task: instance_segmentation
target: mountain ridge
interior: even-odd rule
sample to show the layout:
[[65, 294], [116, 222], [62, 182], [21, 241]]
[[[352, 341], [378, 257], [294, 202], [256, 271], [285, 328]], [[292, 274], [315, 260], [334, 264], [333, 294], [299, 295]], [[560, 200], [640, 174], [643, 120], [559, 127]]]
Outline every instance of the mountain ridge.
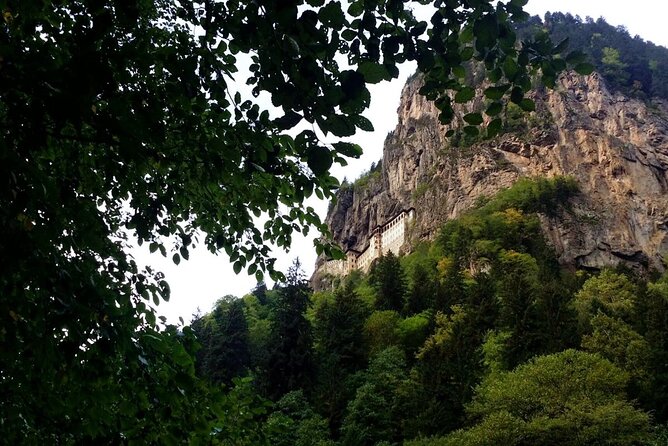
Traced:
[[[537, 88], [530, 96], [536, 104], [536, 112], [522, 113], [510, 103], [505, 113], [506, 133], [491, 140], [473, 139], [460, 132], [463, 114], [484, 108], [485, 99], [480, 93], [471, 104], [458, 107], [455, 121], [449, 126], [439, 125], [436, 107], [419, 94], [420, 77], [412, 77], [403, 89], [398, 114], [398, 126], [386, 137], [379, 173], [361, 182], [343, 186], [326, 219], [334, 237], [344, 250], [361, 250], [375, 226], [392, 219], [401, 209], [416, 208], [415, 224], [407, 234], [407, 250], [420, 240], [433, 239], [441, 226], [522, 177], [573, 176], [582, 191], [571, 203], [571, 210], [555, 216], [540, 215], [543, 229], [562, 264], [579, 268], [596, 269], [620, 263], [638, 269], [663, 269], [662, 258], [668, 250], [668, 159], [668, 101], [660, 98], [642, 100], [609, 90], [602, 76], [598, 72], [584, 77], [568, 71], [560, 77], [554, 89]], [[319, 258], [314, 277], [318, 276], [326, 259]], [[455, 132], [449, 139], [445, 136], [449, 129]]]

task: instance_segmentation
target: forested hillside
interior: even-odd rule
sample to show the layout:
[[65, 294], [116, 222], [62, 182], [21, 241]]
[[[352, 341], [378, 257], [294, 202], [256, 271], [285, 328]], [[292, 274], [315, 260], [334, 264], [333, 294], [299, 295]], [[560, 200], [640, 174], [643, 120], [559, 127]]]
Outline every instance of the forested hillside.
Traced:
[[[457, 109], [450, 132], [438, 123], [439, 112], [418, 94], [421, 85], [414, 78], [403, 91], [398, 128], [388, 136], [382, 160], [352, 184], [343, 184], [326, 220], [343, 248], [360, 250], [372, 228], [393, 216], [397, 209], [417, 208], [409, 254], [398, 257], [391, 252], [375, 260], [367, 275], [357, 270], [346, 276], [316, 270], [318, 291], [313, 293], [297, 262], [284, 282], [269, 290], [263, 283], [244, 297], [222, 297], [212, 312], [197, 316], [191, 325], [202, 346], [197, 355], [197, 372], [215, 388], [224, 388], [227, 421], [218, 429], [237, 444], [379, 446], [554, 445], [664, 445], [668, 443], [668, 275], [663, 250], [664, 120], [662, 101], [668, 98], [668, 52], [605, 22], [556, 13], [524, 22], [517, 30], [525, 38], [546, 31], [554, 41], [587, 54], [598, 74], [584, 78], [571, 73], [556, 80], [552, 94], [539, 87], [529, 102], [493, 107], [483, 98], [486, 117], [502, 116], [506, 135], [490, 139], [463, 127], [483, 115], [476, 109]], [[651, 257], [645, 256], [634, 240], [657, 241]], [[653, 229], [639, 230], [643, 220]], [[550, 80], [550, 66], [543, 69]]]
[[[571, 50], [544, 34], [519, 41], [514, 23], [528, 19], [525, 0], [373, 0], [189, 1], [172, 0], [58, 1], [0, 0], [0, 440], [7, 445], [270, 445], [665, 444], [668, 433], [668, 281], [661, 255], [668, 250], [668, 115], [665, 85], [665, 53], [599, 21], [593, 25], [566, 17], [528, 23], [519, 34], [546, 30], [572, 37]], [[381, 256], [367, 274], [332, 277], [325, 290], [313, 293], [297, 262], [287, 275], [278, 269], [277, 256], [292, 245], [293, 234], [329, 230], [308, 199], [333, 199], [339, 191], [370, 197], [388, 187], [374, 209], [351, 199], [368, 230], [399, 209], [416, 209], [415, 226], [421, 233], [408, 256]], [[247, 296], [227, 296], [190, 324], [169, 325], [157, 306], [173, 297], [166, 275], [132, 254], [140, 247], [179, 266], [201, 247], [231, 263], [234, 272], [278, 283], [272, 290], [261, 284]], [[363, 154], [355, 139], [357, 131], [374, 131], [368, 116], [372, 85], [397, 78], [403, 62], [418, 64], [397, 131], [388, 135], [384, 159], [353, 185], [344, 188], [331, 172]], [[344, 230], [313, 241], [320, 258], [340, 257]], [[431, 18], [423, 22], [412, 13], [417, 5], [432, 6]], [[579, 49], [588, 53], [614, 91], [593, 70]], [[600, 268], [613, 260], [643, 269]]]
[[595, 67], [596, 71], [603, 75], [609, 87], [629, 95], [644, 98], [654, 97], [668, 100], [668, 49], [643, 40], [640, 36], [631, 36], [623, 26], [614, 27], [601, 18], [595, 20], [590, 17], [583, 19], [577, 16], [557, 12], [546, 14], [543, 20], [536, 16], [518, 25], [518, 31], [521, 36], [527, 37], [541, 31], [547, 32], [557, 42], [568, 39], [568, 50], [581, 50], [589, 56], [589, 60]]
[[433, 243], [422, 243], [412, 254], [399, 258], [391, 254], [378, 259], [367, 276], [357, 272], [339, 280], [333, 289], [312, 294], [297, 265], [291, 270], [286, 283], [269, 290], [261, 285], [241, 299], [221, 298], [213, 312], [196, 318], [192, 326], [203, 346], [197, 356], [198, 372], [213, 383], [229, 386], [232, 418], [240, 420], [239, 431], [253, 434], [237, 444], [318, 445], [469, 445], [488, 444], [519, 445], [664, 444], [668, 437], [668, 275], [640, 278], [625, 270], [605, 270], [597, 274], [563, 269], [542, 234], [537, 214], [569, 209], [569, 199], [579, 192], [572, 178], [524, 179], [455, 220], [448, 222]]

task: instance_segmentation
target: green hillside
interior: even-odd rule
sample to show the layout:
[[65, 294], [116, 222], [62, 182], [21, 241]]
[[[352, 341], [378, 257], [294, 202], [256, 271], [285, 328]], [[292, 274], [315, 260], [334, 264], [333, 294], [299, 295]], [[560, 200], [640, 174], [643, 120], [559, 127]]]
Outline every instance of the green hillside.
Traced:
[[582, 19], [578, 16], [556, 12], [546, 14], [543, 21], [537, 15], [518, 25], [518, 33], [523, 39], [539, 32], [547, 32], [556, 43], [568, 38], [568, 49], [584, 51], [596, 69], [606, 80], [611, 88], [633, 96], [644, 98], [653, 97], [668, 99], [668, 49], [643, 40], [640, 36], [631, 36], [624, 26], [614, 27], [601, 18], [595, 20], [589, 17]]
[[605, 270], [597, 274], [563, 269], [543, 237], [537, 212], [569, 212], [568, 199], [579, 192], [572, 178], [524, 179], [457, 219], [447, 222], [435, 242], [420, 244], [411, 255], [399, 258], [390, 253], [378, 259], [367, 276], [357, 271], [337, 281], [333, 290], [312, 293], [297, 267], [292, 270], [286, 283], [271, 290], [261, 286], [241, 299], [222, 299], [214, 311], [195, 320], [192, 327], [204, 346], [198, 355], [198, 372], [214, 384], [232, 385], [232, 410], [243, 415], [243, 432], [253, 432], [252, 442], [238, 444], [304, 445], [524, 445], [659, 444], [666, 439], [668, 414], [668, 275], [643, 279], [626, 270]]

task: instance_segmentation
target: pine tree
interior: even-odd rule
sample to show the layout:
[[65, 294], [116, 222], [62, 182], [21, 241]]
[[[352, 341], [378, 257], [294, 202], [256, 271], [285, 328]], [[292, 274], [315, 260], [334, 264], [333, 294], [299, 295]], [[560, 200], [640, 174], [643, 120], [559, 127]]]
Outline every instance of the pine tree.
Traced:
[[214, 310], [211, 314], [197, 320], [191, 325], [203, 347], [197, 354], [197, 369], [200, 375], [216, 383], [231, 384], [233, 378], [244, 375], [250, 364], [249, 335], [248, 325], [245, 317], [243, 301], [232, 296], [226, 296], [219, 300]]
[[279, 292], [274, 313], [274, 319], [272, 323], [272, 333], [273, 339], [270, 347], [271, 355], [268, 366], [267, 374], [268, 394], [274, 398], [278, 398], [288, 392], [309, 386], [314, 374], [311, 325], [304, 316], [309, 304], [310, 291], [299, 261], [297, 258], [288, 272], [286, 282]]
[[377, 293], [376, 308], [380, 310], [391, 310], [401, 312], [404, 306], [404, 298], [406, 290], [406, 284], [405, 275], [397, 256], [390, 252], [380, 257], [373, 266], [370, 274], [372, 283]]
[[354, 387], [348, 382], [350, 377], [366, 365], [366, 351], [363, 337], [364, 333], [364, 323], [369, 311], [367, 307], [355, 292], [352, 284], [348, 283], [344, 288], [337, 290], [332, 301], [326, 301], [315, 311], [314, 330], [319, 367], [318, 372], [317, 390], [320, 409], [327, 417], [331, 426], [335, 429], [340, 425], [347, 402], [354, 394]]

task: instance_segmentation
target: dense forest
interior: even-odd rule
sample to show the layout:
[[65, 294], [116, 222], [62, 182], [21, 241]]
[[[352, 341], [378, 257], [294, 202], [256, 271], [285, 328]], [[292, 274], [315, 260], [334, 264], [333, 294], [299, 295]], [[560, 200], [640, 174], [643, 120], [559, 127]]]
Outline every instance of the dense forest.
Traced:
[[[420, 91], [438, 108], [440, 123], [452, 123], [455, 106], [476, 99], [464, 68], [471, 60], [484, 61], [490, 117], [512, 102], [528, 113], [535, 105], [527, 96], [534, 80], [553, 81], [565, 69], [592, 72], [583, 55], [543, 36], [520, 41], [512, 23], [526, 19], [526, 0], [378, 1], [363, 0], [221, 1], [187, 2], [174, 0], [74, 1], [58, 2], [3, 0], [0, 6], [0, 396], [0, 437], [5, 444], [37, 445], [108, 444], [330, 445], [453, 444], [665, 444], [667, 435], [668, 278], [617, 269], [594, 273], [562, 269], [541, 234], [538, 213], [568, 212], [568, 199], [578, 188], [569, 178], [524, 180], [446, 225], [434, 243], [417, 245], [411, 255], [382, 257], [368, 274], [353, 273], [328, 290], [313, 293], [297, 262], [287, 275], [277, 269], [274, 248], [288, 249], [294, 233], [328, 229], [307, 198], [332, 199], [341, 185], [331, 169], [361, 155], [360, 145], [340, 140], [374, 128], [368, 117], [370, 86], [399, 77], [399, 65], [413, 61], [426, 82]], [[279, 283], [270, 290], [260, 283], [248, 296], [222, 298], [212, 310], [187, 324], [169, 325], [155, 307], [172, 296], [164, 274], [137, 261], [129, 251], [137, 244], [178, 264], [200, 246], [231, 261], [234, 270]], [[571, 49], [587, 51], [614, 87], [637, 96], [665, 96], [665, 50], [630, 47], [641, 42], [597, 20], [598, 30], [579, 43], [576, 29], [595, 25], [555, 15], [545, 24], [529, 20], [526, 29], [546, 30], [572, 38]], [[467, 134], [492, 137], [502, 130], [500, 117], [485, 125], [481, 113], [468, 116]], [[413, 5], [437, 5], [429, 22], [414, 18]], [[341, 254], [328, 238], [316, 240], [317, 254]]]
[[[210, 313], [196, 315], [191, 326], [201, 345], [196, 357], [197, 374], [222, 391], [227, 422], [218, 431], [242, 444], [311, 445], [595, 445], [663, 445], [668, 443], [668, 273], [634, 271], [620, 266], [600, 271], [577, 270], [560, 265], [540, 229], [540, 219], [570, 212], [569, 200], [579, 189], [571, 177], [523, 179], [495, 196], [480, 200], [475, 208], [444, 225], [434, 242], [420, 242], [409, 254], [397, 257], [390, 252], [376, 261], [367, 275], [357, 270], [346, 277], [330, 277], [331, 289], [313, 292], [297, 261], [284, 281], [270, 290], [262, 283], [244, 297], [225, 296]], [[582, 18], [560, 13], [547, 14], [544, 21], [535, 16], [517, 27], [519, 36], [528, 37], [545, 31], [556, 42], [567, 41], [569, 50], [583, 51], [611, 89], [641, 99], [668, 98], [668, 50], [628, 34], [624, 27], [613, 27], [601, 19]], [[374, 166], [351, 186], [359, 187], [379, 170]]]
[[668, 275], [643, 278], [621, 267], [595, 273], [562, 268], [543, 237], [538, 216], [569, 211], [567, 199], [577, 193], [577, 186], [571, 178], [524, 179], [444, 226], [434, 243], [421, 243], [411, 254], [398, 257], [390, 252], [376, 261], [367, 275], [357, 272], [335, 281], [332, 289], [313, 293], [296, 262], [284, 283], [269, 290], [262, 284], [240, 299], [230, 296], [220, 299], [212, 313], [195, 317], [192, 326], [202, 345], [197, 355], [197, 373], [226, 389], [232, 402], [225, 430], [234, 419], [240, 444], [307, 445], [520, 445], [665, 444], [668, 434]]
[[668, 100], [668, 49], [643, 40], [640, 36], [631, 36], [623, 26], [616, 27], [609, 24], [602, 18], [594, 19], [587, 17], [583, 20], [578, 16], [558, 12], [554, 13], [547, 12], [543, 21], [537, 15], [518, 25], [518, 34], [526, 38], [540, 32], [547, 32], [555, 42], [567, 41], [569, 50], [578, 50], [584, 52], [597, 71], [603, 76], [610, 87], [631, 96], [643, 98], [656, 97]]

